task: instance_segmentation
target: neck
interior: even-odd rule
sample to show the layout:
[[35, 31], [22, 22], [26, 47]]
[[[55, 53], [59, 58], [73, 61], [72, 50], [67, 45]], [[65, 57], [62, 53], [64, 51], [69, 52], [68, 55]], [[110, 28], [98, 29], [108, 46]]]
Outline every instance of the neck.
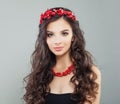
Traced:
[[56, 59], [56, 64], [54, 68], [54, 70], [62, 72], [60, 71], [62, 71], [66, 70], [72, 63], [72, 61], [69, 55], [65, 55], [67, 56], [57, 56]]

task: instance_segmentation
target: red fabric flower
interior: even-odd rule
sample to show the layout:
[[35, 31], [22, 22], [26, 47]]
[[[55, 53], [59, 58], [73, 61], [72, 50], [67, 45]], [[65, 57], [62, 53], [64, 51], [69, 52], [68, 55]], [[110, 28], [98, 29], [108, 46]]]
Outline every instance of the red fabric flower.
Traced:
[[64, 13], [63, 9], [59, 9], [58, 11], [57, 9], [57, 14], [60, 16], [62, 16]]
[[71, 11], [67, 11], [60, 8], [61, 9], [52, 9], [54, 10], [49, 9], [43, 14], [41, 14], [40, 19], [40, 24], [42, 24], [45, 19], [49, 19], [53, 16], [57, 15], [61, 16], [65, 15], [72, 20], [75, 21], [76, 19], [72, 12]]

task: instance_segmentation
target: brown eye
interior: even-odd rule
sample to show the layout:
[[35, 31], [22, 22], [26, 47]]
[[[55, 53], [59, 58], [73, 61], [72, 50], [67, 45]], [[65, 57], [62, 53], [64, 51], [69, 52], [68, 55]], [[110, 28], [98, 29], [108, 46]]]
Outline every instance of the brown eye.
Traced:
[[70, 33], [66, 32], [63, 32], [62, 35], [64, 36], [66, 36]]
[[52, 37], [54, 35], [51, 33], [47, 33], [47, 37]]

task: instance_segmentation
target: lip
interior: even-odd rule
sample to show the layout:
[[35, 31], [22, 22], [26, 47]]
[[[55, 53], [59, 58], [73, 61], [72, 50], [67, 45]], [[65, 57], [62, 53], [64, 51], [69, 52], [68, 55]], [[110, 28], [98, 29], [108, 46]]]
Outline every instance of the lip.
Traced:
[[64, 48], [62, 47], [55, 47], [53, 48], [57, 51], [60, 51]]

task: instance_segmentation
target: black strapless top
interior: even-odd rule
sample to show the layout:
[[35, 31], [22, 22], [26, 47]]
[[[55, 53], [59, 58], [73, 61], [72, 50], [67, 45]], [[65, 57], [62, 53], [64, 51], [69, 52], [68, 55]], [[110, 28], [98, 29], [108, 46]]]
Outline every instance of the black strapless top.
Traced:
[[46, 96], [45, 101], [46, 99], [46, 104], [77, 104], [78, 102], [78, 101], [71, 99], [71, 93], [60, 94], [56, 94], [50, 93]]

